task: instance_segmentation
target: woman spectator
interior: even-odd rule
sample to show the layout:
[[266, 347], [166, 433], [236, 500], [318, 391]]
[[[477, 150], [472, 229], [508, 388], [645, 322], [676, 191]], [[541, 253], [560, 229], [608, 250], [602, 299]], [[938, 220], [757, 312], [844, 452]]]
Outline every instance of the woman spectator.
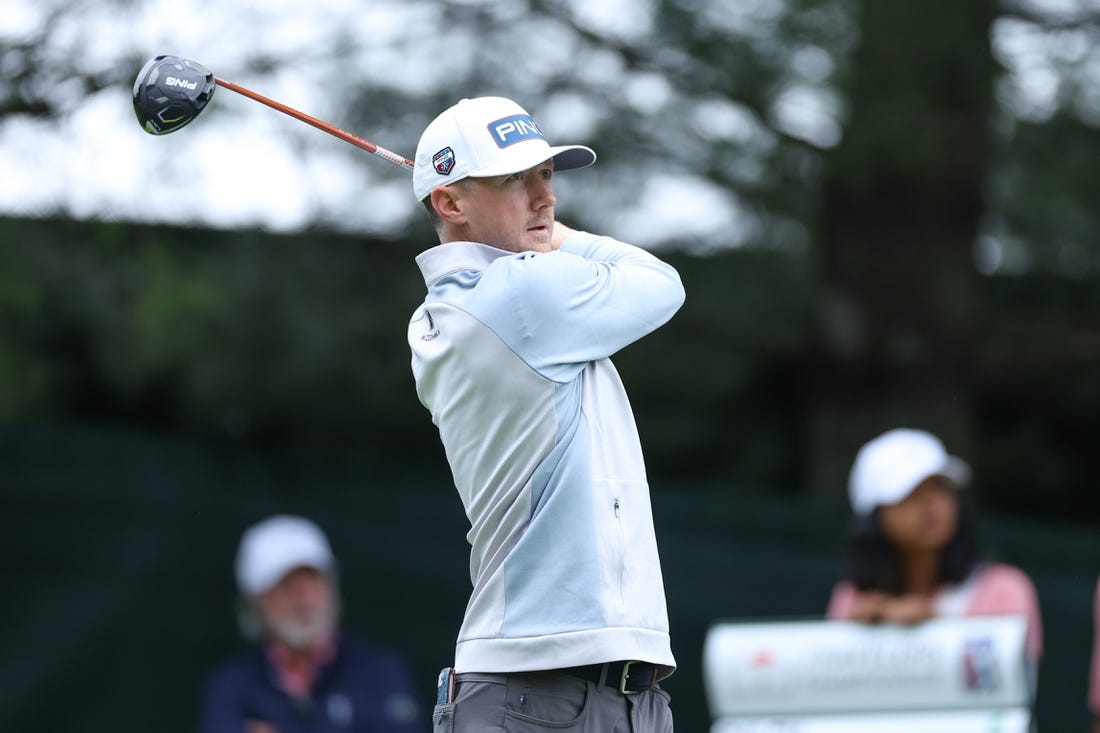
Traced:
[[853, 513], [850, 535], [848, 576], [835, 585], [826, 614], [831, 619], [914, 624], [935, 616], [1018, 614], [1027, 619], [1026, 644], [1029, 679], [1033, 695], [1042, 648], [1042, 628], [1037, 596], [1030, 578], [1018, 568], [986, 559], [977, 538], [974, 513], [961, 490], [969, 483], [970, 469], [964, 461], [949, 454], [938, 437], [921, 430], [901, 428], [886, 432], [864, 445], [858, 452], [849, 479], [849, 495]]

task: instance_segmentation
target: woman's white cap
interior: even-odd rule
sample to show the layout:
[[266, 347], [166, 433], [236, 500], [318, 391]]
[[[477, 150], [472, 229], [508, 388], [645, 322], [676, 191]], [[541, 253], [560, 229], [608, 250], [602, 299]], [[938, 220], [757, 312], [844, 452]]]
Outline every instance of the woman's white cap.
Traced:
[[328, 574], [333, 570], [334, 560], [328, 540], [320, 528], [310, 520], [298, 516], [278, 515], [264, 520], [248, 528], [243, 534], [236, 558], [236, 574], [239, 591], [247, 597], [264, 593], [273, 587], [292, 570], [299, 567], [309, 567]]
[[888, 431], [868, 442], [859, 450], [849, 477], [849, 499], [856, 515], [869, 515], [877, 506], [892, 505], [902, 501], [924, 480], [933, 476], [944, 476], [958, 488], [962, 488], [969, 483], [971, 472], [969, 466], [961, 459], [948, 454], [942, 442], [932, 434], [922, 430], [899, 428]]
[[597, 159], [594, 151], [582, 145], [550, 146], [539, 127], [525, 110], [514, 101], [500, 97], [480, 97], [460, 101], [437, 116], [423, 132], [416, 150], [413, 174], [414, 195], [422, 202], [436, 186], [450, 184], [468, 177], [490, 177], [511, 174], [527, 170], [553, 158], [555, 170], [567, 170], [589, 166]]

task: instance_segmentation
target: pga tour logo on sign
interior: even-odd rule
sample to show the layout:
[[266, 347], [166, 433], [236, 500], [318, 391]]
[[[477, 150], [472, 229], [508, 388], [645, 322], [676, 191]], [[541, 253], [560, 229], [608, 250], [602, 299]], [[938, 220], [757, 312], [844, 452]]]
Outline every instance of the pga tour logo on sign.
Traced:
[[962, 656], [963, 672], [963, 680], [967, 691], [981, 693], [993, 693], [1000, 687], [997, 663], [998, 654], [995, 647], [993, 638], [972, 638], [965, 640]]
[[489, 124], [487, 128], [498, 147], [502, 148], [531, 139], [545, 139], [543, 134], [532, 118], [527, 115], [516, 115], [498, 120]]

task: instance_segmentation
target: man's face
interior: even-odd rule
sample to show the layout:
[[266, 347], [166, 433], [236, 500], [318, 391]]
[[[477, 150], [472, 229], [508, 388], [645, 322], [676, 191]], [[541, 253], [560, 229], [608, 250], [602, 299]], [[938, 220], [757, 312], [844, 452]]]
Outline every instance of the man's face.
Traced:
[[553, 161], [549, 160], [539, 165], [512, 175], [487, 178], [470, 178], [455, 184], [454, 191], [466, 219], [461, 231], [463, 238], [513, 252], [537, 251], [550, 252], [556, 199], [551, 189]]
[[294, 650], [307, 650], [329, 640], [335, 631], [337, 611], [332, 581], [324, 574], [313, 568], [299, 567], [287, 574], [273, 588], [257, 597], [257, 605], [266, 630], [277, 640]]

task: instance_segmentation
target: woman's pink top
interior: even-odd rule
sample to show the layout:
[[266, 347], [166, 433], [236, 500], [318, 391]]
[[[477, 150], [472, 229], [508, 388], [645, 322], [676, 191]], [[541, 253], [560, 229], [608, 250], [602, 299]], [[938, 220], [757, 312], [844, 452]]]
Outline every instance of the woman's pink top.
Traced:
[[[978, 566], [962, 584], [942, 587], [935, 595], [933, 601], [938, 616], [966, 616], [1008, 614], [1021, 614], [1027, 619], [1026, 648], [1030, 659], [1038, 660], [1042, 653], [1042, 627], [1037, 594], [1031, 581], [1023, 571], [1011, 565], [992, 563]], [[849, 618], [858, 592], [852, 582], [844, 580], [837, 583], [833, 590], [826, 614], [827, 618], [841, 620]], [[1092, 699], [1096, 700], [1097, 690], [1094, 683]]]
[[1088, 700], [1089, 707], [1096, 716], [1100, 718], [1100, 580], [1098, 580], [1093, 610], [1094, 616], [1093, 648]]

